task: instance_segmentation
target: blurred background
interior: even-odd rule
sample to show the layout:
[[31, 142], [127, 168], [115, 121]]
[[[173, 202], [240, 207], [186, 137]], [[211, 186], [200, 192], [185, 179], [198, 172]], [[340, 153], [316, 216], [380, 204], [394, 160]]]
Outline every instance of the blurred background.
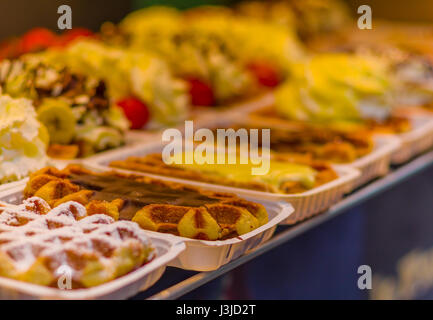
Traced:
[[[216, 280], [185, 297], [189, 298], [284, 299], [292, 298], [303, 299], [315, 298], [332, 299], [369, 299], [369, 292], [359, 290], [357, 286], [357, 267], [362, 264], [371, 265], [378, 276], [375, 280], [374, 288], [379, 288], [372, 294], [377, 298], [383, 298], [389, 291], [390, 278], [399, 282], [398, 271], [405, 276], [401, 282], [410, 293], [409, 298], [433, 298], [433, 280], [419, 291], [413, 290], [411, 281], [407, 281], [407, 275], [417, 274], [418, 265], [407, 267], [400, 262], [411, 257], [414, 249], [428, 257], [433, 256], [433, 233], [431, 229], [433, 218], [431, 211], [431, 189], [433, 178], [433, 169], [424, 174], [409, 179], [406, 183], [392, 189], [352, 209], [350, 213], [334, 219], [286, 244]], [[50, 0], [0, 0], [0, 39], [19, 35], [35, 27], [46, 27], [56, 31], [58, 18], [57, 9], [60, 5], [70, 5], [73, 12], [73, 27], [83, 27], [96, 30], [106, 21], [118, 22], [130, 12], [136, 9], [153, 5], [170, 5], [183, 9], [204, 4], [229, 5], [239, 1], [233, 0]], [[406, 0], [345, 0], [351, 9], [352, 14], [356, 16], [358, 5], [367, 4], [371, 6], [373, 14], [373, 27], [375, 19], [385, 19], [421, 23], [433, 23], [433, 0], [412, 0], [409, 5]], [[183, 272], [169, 268], [163, 278], [141, 298], [151, 294], [188, 277], [191, 273]]]
[[[171, 5], [180, 8], [187, 8], [199, 5], [208, 4], [228, 5], [239, 1], [236, 0], [91, 0], [41, 0], [37, 1], [27, 0], [0, 0], [0, 39], [21, 34], [33, 27], [40, 26], [56, 30], [58, 17], [57, 8], [63, 4], [70, 5], [73, 10], [73, 27], [86, 27], [95, 30], [106, 20], [118, 22], [129, 12], [135, 9], [152, 5]], [[409, 5], [406, 0], [345, 0], [353, 10], [353, 14], [356, 14], [356, 9], [359, 5], [366, 4], [371, 6], [373, 13], [373, 18], [380, 18], [396, 20], [422, 22], [433, 22], [433, 0], [412, 0]]]

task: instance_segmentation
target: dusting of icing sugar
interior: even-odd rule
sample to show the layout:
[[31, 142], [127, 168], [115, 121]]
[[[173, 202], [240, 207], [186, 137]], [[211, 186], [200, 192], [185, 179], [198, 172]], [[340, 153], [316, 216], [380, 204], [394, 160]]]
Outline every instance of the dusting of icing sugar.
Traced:
[[[96, 259], [109, 270], [113, 270], [116, 259], [112, 259], [111, 255], [115, 250], [124, 248], [133, 249], [138, 247], [145, 251], [153, 246], [144, 231], [136, 223], [127, 221], [116, 221], [106, 214], [98, 214], [87, 216], [86, 207], [76, 202], [66, 202], [53, 209], [41, 198], [33, 197], [16, 206], [1, 203], [0, 218], [0, 254], [6, 254], [18, 272], [24, 272], [30, 268], [38, 258], [49, 258], [59, 267], [66, 265], [72, 269], [74, 277], [79, 277], [81, 272], [68, 262], [68, 253], [72, 253], [76, 256], [85, 259]], [[152, 250], [149, 260], [154, 258], [155, 250]], [[57, 274], [55, 269], [52, 274]]]

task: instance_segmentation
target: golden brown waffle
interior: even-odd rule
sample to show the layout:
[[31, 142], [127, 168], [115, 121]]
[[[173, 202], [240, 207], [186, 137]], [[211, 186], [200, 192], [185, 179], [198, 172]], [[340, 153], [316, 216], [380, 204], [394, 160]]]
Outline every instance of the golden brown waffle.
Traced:
[[84, 206], [76, 202], [66, 202], [53, 209], [42, 198], [32, 197], [17, 206], [8, 205], [0, 209], [0, 276], [47, 286], [59, 287], [59, 280], [64, 286], [71, 285], [69, 289], [91, 287], [110, 281], [134, 270], [152, 259], [155, 253], [147, 236], [136, 224], [128, 221], [117, 222], [105, 214], [90, 215]]
[[[349, 163], [371, 152], [374, 144], [370, 129], [360, 126], [348, 129], [326, 127], [303, 122], [288, 121], [280, 118], [272, 109], [267, 111], [263, 111], [257, 115], [252, 115], [251, 118], [241, 122], [231, 127], [236, 130], [240, 128], [251, 129], [270, 129], [270, 150], [275, 154], [283, 154], [296, 156], [302, 159], [306, 157], [312, 160], [317, 160], [326, 161], [334, 163]], [[261, 135], [259, 131], [259, 146], [261, 146]]]
[[[367, 136], [376, 133], [390, 133], [394, 134], [403, 133], [412, 130], [412, 124], [408, 118], [391, 115], [383, 121], [379, 121], [371, 118], [365, 119], [362, 122], [356, 123], [357, 128], [354, 128], [357, 133], [357, 139], [362, 138], [362, 135]], [[296, 122], [281, 118], [281, 117], [272, 106], [271, 108], [266, 108], [255, 112], [251, 114], [250, 118], [255, 122], [262, 120], [266, 117], [266, 123], [281, 125], [290, 124], [291, 127], [295, 123], [308, 127], [310, 125], [302, 122]]]
[[[25, 198], [36, 196], [42, 198], [49, 204], [55, 207], [69, 201], [75, 201], [85, 206], [88, 215], [104, 213], [116, 220], [131, 220], [138, 223], [141, 227], [148, 230], [173, 234], [190, 238], [208, 240], [215, 240], [238, 236], [253, 230], [268, 222], [268, 216], [266, 210], [262, 205], [239, 198], [235, 195], [193, 188], [182, 184], [171, 183], [136, 175], [126, 175], [114, 172], [96, 173], [75, 165], [71, 165], [61, 171], [51, 168], [45, 168], [31, 175], [24, 191]], [[224, 209], [220, 215], [213, 214], [219, 207]]]
[[399, 134], [407, 132], [412, 129], [412, 125], [409, 119], [405, 117], [392, 116], [384, 121], [380, 122], [372, 119], [366, 120], [366, 124], [369, 128], [371, 130], [376, 133], [393, 134]]
[[338, 132], [334, 130], [323, 128], [318, 128], [306, 126], [299, 130], [295, 131], [280, 129], [271, 129], [271, 136], [270, 145], [271, 151], [278, 153], [290, 153], [306, 155], [310, 155], [311, 159], [318, 160], [327, 161], [335, 163], [347, 163], [352, 162], [361, 157], [371, 152], [373, 147], [373, 142], [370, 136], [364, 132]]

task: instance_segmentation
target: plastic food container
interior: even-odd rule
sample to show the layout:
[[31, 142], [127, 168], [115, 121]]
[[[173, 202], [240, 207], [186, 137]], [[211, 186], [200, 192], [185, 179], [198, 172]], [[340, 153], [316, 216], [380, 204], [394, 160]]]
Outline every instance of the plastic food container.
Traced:
[[411, 117], [411, 121], [413, 126], [413, 130], [402, 134], [396, 135], [400, 140], [401, 144], [399, 148], [392, 154], [391, 163], [394, 164], [401, 164], [409, 160], [419, 154], [427, 150], [433, 146], [433, 116], [426, 114], [422, 116], [415, 116]]
[[[335, 164], [335, 167], [349, 167], [357, 169], [362, 173], [354, 182], [353, 185], [349, 187], [348, 192], [378, 177], [386, 175], [389, 171], [391, 159], [391, 154], [397, 150], [400, 146], [400, 141], [397, 137], [389, 135], [374, 135], [374, 146], [372, 152], [360, 158], [353, 162], [345, 164]], [[260, 119], [252, 117], [251, 119], [244, 120], [238, 113], [237, 115], [233, 114], [233, 116], [229, 117], [212, 118], [208, 117], [202, 119], [195, 127], [196, 129], [201, 128], [206, 128], [215, 129], [219, 127], [226, 128], [234, 124], [242, 126], [243, 123], [254, 126], [256, 124], [263, 125], [261, 122], [268, 120], [264, 118]], [[270, 127], [284, 128], [283, 122], [279, 121], [270, 120]]]
[[[126, 299], [152, 286], [163, 274], [168, 263], [177, 258], [185, 249], [185, 245], [182, 241], [172, 238], [155, 237], [146, 231], [153, 245], [157, 252], [156, 258], [147, 264], [132, 272], [119, 278], [98, 286], [86, 289], [68, 290], [61, 290], [56, 288], [46, 287], [12, 279], [0, 277], [0, 299], [77, 299], [81, 300], [86, 299]], [[22, 202], [22, 196], [25, 183], [21, 182], [21, 185], [3, 192], [0, 195], [0, 201], [8, 203], [17, 204]]]
[[375, 145], [372, 152], [362, 157], [351, 163], [346, 164], [336, 165], [338, 167], [351, 167], [359, 170], [361, 174], [359, 176], [352, 184], [350, 191], [359, 187], [376, 178], [386, 175], [389, 171], [392, 154], [400, 147], [400, 141], [396, 137], [390, 136], [375, 136], [374, 139]]
[[210, 271], [215, 270], [227, 263], [239, 257], [263, 243], [271, 238], [275, 231], [278, 224], [290, 217], [294, 210], [290, 204], [283, 202], [260, 201], [255, 199], [244, 198], [263, 204], [268, 212], [269, 222], [262, 226], [246, 234], [231, 239], [218, 241], [208, 241], [191, 239], [167, 234], [149, 231], [152, 236], [173, 241], [180, 241], [186, 244], [186, 249], [175, 259], [170, 262], [168, 266], [172, 266], [188, 270], [203, 271]]
[[[407, 116], [411, 121], [413, 128], [411, 131], [401, 134], [392, 134], [386, 135], [397, 137], [400, 141], [400, 147], [394, 151], [391, 157], [391, 164], [401, 164], [409, 160], [419, 154], [427, 150], [433, 146], [433, 113], [426, 111], [421, 113], [411, 112], [397, 111], [396, 115]], [[254, 112], [256, 112], [267, 108], [257, 108], [251, 111], [253, 113], [249, 115], [254, 119], [255, 117]], [[233, 115], [233, 118], [244, 118], [246, 113], [238, 113], [237, 115]], [[219, 121], [217, 118], [215, 121]]]
[[25, 178], [20, 180], [8, 183], [2, 184], [0, 186], [0, 192], [2, 192], [6, 190], [12, 189], [18, 186], [20, 186], [24, 184], [28, 181], [28, 178]]
[[[164, 260], [168, 265], [190, 270], [203, 271], [209, 271], [218, 269], [221, 266], [242, 255], [248, 251], [255, 248], [270, 238], [275, 231], [278, 224], [288, 219], [294, 213], [294, 208], [289, 204], [285, 202], [274, 202], [245, 197], [246, 199], [260, 203], [265, 206], [268, 213], [269, 221], [264, 225], [246, 234], [231, 239], [219, 241], [208, 241], [191, 239], [157, 232], [145, 231], [150, 235], [152, 240], [157, 238], [172, 244], [175, 248], [177, 244], [186, 245], [186, 250], [177, 250], [175, 256], [171, 256], [170, 260]], [[0, 195], [0, 201], [14, 204], [22, 202], [22, 196], [25, 183], [20, 184], [22, 185]], [[89, 165], [84, 167], [100, 172], [108, 170]], [[148, 287], [154, 283], [149, 281]]]
[[[249, 198], [254, 199], [254, 201], [265, 200], [278, 202], [283, 201], [290, 203], [295, 209], [295, 213], [283, 221], [282, 224], [294, 224], [326, 210], [341, 199], [343, 195], [353, 188], [353, 184], [360, 174], [358, 170], [350, 167], [334, 167], [339, 176], [337, 179], [318, 187], [299, 194], [285, 194], [265, 192], [226, 186], [194, 181], [151, 174], [114, 168], [109, 169], [126, 173], [130, 173], [152, 177], [168, 181], [176, 182], [216, 191], [220, 191], [234, 193]], [[106, 154], [88, 163], [97, 168], [103, 170], [107, 170], [110, 162], [116, 160], [122, 160], [132, 156], [143, 156], [147, 154], [161, 152], [163, 145], [158, 144], [148, 144], [138, 145], [134, 147], [120, 149]]]

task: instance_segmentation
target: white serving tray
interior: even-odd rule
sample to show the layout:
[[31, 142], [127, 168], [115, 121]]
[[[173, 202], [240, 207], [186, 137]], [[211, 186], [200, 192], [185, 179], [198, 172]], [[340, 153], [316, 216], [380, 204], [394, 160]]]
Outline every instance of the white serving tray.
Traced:
[[20, 180], [8, 183], [7, 183], [0, 185], [0, 192], [2, 192], [6, 190], [12, 189], [18, 186], [20, 186], [26, 183], [27, 183], [28, 179], [29, 178], [25, 178]]
[[180, 241], [186, 244], [186, 250], [181, 253], [178, 257], [170, 262], [168, 266], [172, 266], [188, 270], [203, 271], [213, 271], [248, 252], [271, 238], [275, 231], [278, 224], [289, 218], [294, 211], [293, 207], [289, 204], [284, 202], [275, 202], [252, 199], [245, 197], [248, 200], [258, 202], [265, 206], [268, 213], [269, 221], [264, 225], [246, 234], [226, 240], [216, 241], [209, 241], [190, 239], [169, 234], [147, 231], [154, 237], [158, 237], [164, 239], [171, 239], [171, 241]]
[[[246, 234], [230, 239], [218, 241], [213, 241], [197, 240], [163, 233], [148, 231], [152, 236], [170, 240], [174, 242], [181, 242], [186, 244], [186, 250], [170, 263], [168, 265], [188, 270], [203, 271], [212, 271], [250, 251], [271, 238], [275, 231], [278, 224], [283, 223], [288, 220], [295, 211], [292, 205], [286, 202], [265, 200], [259, 197], [250, 197], [246, 195], [242, 198], [255, 202], [261, 203], [267, 210], [269, 222], [264, 225]], [[92, 163], [83, 165], [86, 167], [97, 172], [110, 171], [114, 169]], [[173, 181], [183, 183], [181, 179], [167, 179], [167, 177], [148, 175], [166, 181]], [[114, 170], [116, 171], [141, 175], [147, 175], [139, 173], [123, 170]], [[218, 191], [222, 189], [217, 188], [208, 188], [206, 183], [203, 188]]]
[[[391, 154], [397, 150], [400, 146], [400, 141], [397, 137], [380, 135], [374, 135], [374, 146], [372, 151], [368, 154], [351, 163], [339, 164], [333, 165], [336, 167], [349, 167], [354, 168], [360, 171], [360, 175], [346, 191], [349, 192], [358, 187], [378, 177], [386, 175], [389, 171], [391, 159]], [[194, 129], [205, 128], [215, 129], [221, 127], [226, 128], [236, 124], [242, 126], [242, 123], [246, 122], [253, 126], [258, 120], [254, 117], [250, 120], [246, 120], [239, 114], [234, 114], [230, 117], [223, 117], [203, 118], [201, 122], [196, 125]], [[279, 121], [271, 120], [271, 127], [273, 126], [284, 129], [284, 121]], [[266, 121], [264, 117], [262, 121]]]
[[[168, 243], [186, 245], [186, 250], [178, 253], [168, 265], [190, 270], [203, 271], [209, 271], [214, 270], [249, 251], [255, 248], [262, 243], [268, 240], [274, 233], [278, 224], [290, 218], [295, 209], [289, 204], [285, 202], [276, 202], [244, 197], [244, 198], [264, 205], [268, 213], [269, 221], [264, 225], [246, 234], [231, 239], [219, 241], [208, 241], [191, 239], [168, 234], [149, 231], [145, 230], [152, 238], [157, 238], [170, 242]], [[0, 196], [0, 201], [14, 204], [21, 203], [25, 183], [20, 183], [22, 184]], [[84, 165], [84, 167], [98, 172], [107, 171], [107, 169], [93, 165]]]
[[[433, 112], [428, 111], [421, 113], [418, 112], [410, 113], [402, 111], [400, 115], [408, 117], [411, 121], [413, 129], [406, 133], [398, 134], [391, 134], [387, 135], [397, 137], [400, 141], [400, 147], [394, 151], [391, 157], [391, 164], [401, 164], [420, 154], [433, 146]], [[247, 113], [239, 113], [237, 116], [243, 119]], [[251, 112], [259, 111], [266, 108], [257, 108]], [[398, 116], [399, 112], [397, 109], [396, 113]], [[232, 117], [236, 119], [238, 117], [234, 116]], [[252, 119], [254, 119], [254, 115], [252, 115]], [[251, 117], [251, 114], [247, 115]]]
[[337, 167], [351, 167], [359, 170], [361, 174], [353, 183], [349, 192], [367, 183], [376, 178], [384, 176], [389, 172], [392, 154], [399, 148], [401, 144], [399, 139], [393, 136], [374, 136], [374, 146], [372, 152], [350, 163], [334, 165]]
[[[146, 232], [157, 252], [156, 258], [147, 264], [132, 272], [119, 278], [98, 286], [92, 288], [72, 290], [65, 290], [32, 284], [8, 278], [0, 277], [0, 299], [67, 299], [65, 300], [124, 299], [129, 298], [153, 285], [163, 274], [167, 265], [185, 250], [185, 245], [182, 241], [172, 238], [155, 237], [147, 231]], [[22, 182], [19, 185], [0, 194], [0, 201], [13, 204], [18, 204], [22, 202], [23, 198], [23, 189], [26, 183]]]
[[391, 161], [392, 164], [401, 164], [407, 161], [421, 153], [427, 150], [433, 146], [433, 116], [428, 114], [423, 115], [419, 115], [410, 117], [412, 123], [413, 129], [409, 132], [396, 135], [400, 140], [401, 146], [392, 154]]
[[[281, 223], [284, 224], [293, 224], [299, 222], [324, 211], [340, 200], [344, 194], [351, 190], [355, 181], [360, 175], [359, 171], [353, 168], [347, 167], [334, 167], [339, 176], [337, 179], [318, 187], [299, 194], [283, 194], [251, 190], [226, 186], [169, 177], [134, 171], [125, 170], [116, 168], [109, 169], [125, 173], [142, 175], [152, 177], [163, 180], [181, 183], [212, 190], [234, 193], [254, 200], [283, 201], [290, 203], [295, 208], [295, 213]], [[101, 170], [107, 170], [109, 163], [115, 160], [122, 160], [132, 156], [143, 156], [147, 154], [161, 152], [163, 145], [159, 143], [145, 144], [110, 152], [101, 157], [95, 158], [89, 164]]]

